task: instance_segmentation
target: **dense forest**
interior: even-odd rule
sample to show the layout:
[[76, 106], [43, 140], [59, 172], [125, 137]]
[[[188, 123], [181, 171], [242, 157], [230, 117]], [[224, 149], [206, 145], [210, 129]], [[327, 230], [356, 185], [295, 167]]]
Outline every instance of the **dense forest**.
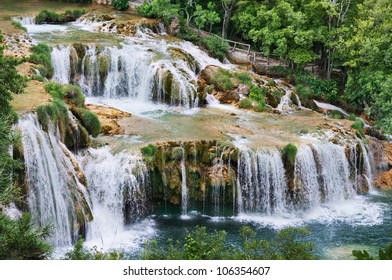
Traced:
[[[147, 17], [163, 18], [167, 24], [177, 19], [182, 27], [180, 36], [195, 41], [200, 39], [190, 27], [212, 32], [222, 37], [251, 44], [252, 48], [268, 56], [279, 57], [289, 67], [281, 70], [291, 73], [299, 94], [306, 94], [305, 88], [310, 86], [319, 99], [338, 104], [357, 114], [363, 113], [376, 122], [377, 127], [386, 132], [391, 132], [392, 128], [391, 110], [392, 64], [391, 32], [392, 24], [390, 16], [392, 9], [391, 1], [383, 0], [273, 0], [269, 1], [251, 0], [222, 0], [218, 1], [188, 0], [177, 1], [163, 0], [154, 0], [139, 7], [138, 12]], [[308, 63], [315, 63], [318, 67], [318, 79], [310, 78], [301, 72]], [[218, 52], [228, 47], [215, 38], [212, 42], [207, 42], [212, 50]]]

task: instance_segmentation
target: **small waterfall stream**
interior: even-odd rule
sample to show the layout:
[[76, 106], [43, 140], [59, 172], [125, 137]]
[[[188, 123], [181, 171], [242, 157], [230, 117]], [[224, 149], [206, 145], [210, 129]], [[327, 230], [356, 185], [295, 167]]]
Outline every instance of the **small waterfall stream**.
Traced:
[[187, 215], [188, 211], [188, 194], [186, 176], [185, 156], [185, 152], [184, 147], [181, 147], [182, 154], [181, 161], [181, 199], [182, 215]]

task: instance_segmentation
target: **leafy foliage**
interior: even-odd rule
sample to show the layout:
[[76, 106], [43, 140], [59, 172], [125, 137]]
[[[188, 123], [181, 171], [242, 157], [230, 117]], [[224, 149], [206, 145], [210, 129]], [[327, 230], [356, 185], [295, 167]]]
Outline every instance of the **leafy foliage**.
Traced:
[[51, 228], [47, 226], [39, 229], [32, 223], [30, 215], [25, 214], [19, 219], [15, 221], [0, 213], [0, 259], [36, 260], [49, 258], [53, 248], [44, 240], [49, 236]]
[[187, 231], [184, 240], [168, 240], [168, 244], [163, 245], [155, 240], [150, 241], [146, 243], [141, 259], [148, 260], [215, 260], [236, 259], [240, 260], [263, 259], [277, 260], [278, 259], [289, 259], [304, 260], [315, 259], [313, 252], [315, 244], [299, 240], [310, 234], [309, 230], [302, 228], [288, 228], [280, 231], [277, 235], [275, 240], [271, 241], [264, 240], [257, 237], [255, 232], [248, 226], [242, 227], [240, 233], [242, 240], [241, 246], [237, 248], [230, 244], [228, 244], [226, 231], [221, 231], [207, 232], [206, 227], [202, 227], [196, 226], [192, 232]]
[[179, 5], [173, 4], [172, 5], [170, 0], [154, 0], [150, 2], [146, 2], [136, 8], [137, 12], [146, 17], [153, 18], [163, 18], [167, 24], [168, 23], [174, 18], [179, 16]]
[[[392, 260], [392, 243], [391, 243], [388, 245], [383, 249], [379, 249], [378, 259], [381, 260]], [[354, 250], [353, 249], [352, 254], [357, 260], [372, 260], [376, 259], [375, 257], [371, 255], [365, 250], [361, 251], [362, 250]]]
[[127, 0], [112, 0], [112, 4], [117, 10], [122, 11], [127, 10], [129, 7], [129, 1]]
[[83, 245], [83, 238], [79, 236], [78, 240], [71, 251], [68, 251], [65, 255], [64, 259], [67, 260], [119, 260], [124, 259], [124, 253], [115, 251], [105, 252], [98, 250], [96, 246], [91, 250], [86, 249]]

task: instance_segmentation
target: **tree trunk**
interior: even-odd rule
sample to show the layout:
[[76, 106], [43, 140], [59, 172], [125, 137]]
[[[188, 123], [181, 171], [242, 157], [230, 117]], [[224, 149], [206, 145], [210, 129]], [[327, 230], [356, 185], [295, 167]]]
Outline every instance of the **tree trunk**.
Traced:
[[227, 37], [227, 33], [229, 25], [229, 23], [234, 7], [236, 0], [222, 0], [222, 6], [224, 10], [223, 24], [222, 29], [222, 38], [226, 39]]

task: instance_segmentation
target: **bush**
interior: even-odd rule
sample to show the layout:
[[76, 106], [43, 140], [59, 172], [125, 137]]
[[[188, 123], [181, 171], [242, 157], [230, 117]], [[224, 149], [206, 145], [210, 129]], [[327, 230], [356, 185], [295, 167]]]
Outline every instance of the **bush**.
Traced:
[[280, 260], [284, 259], [297, 260], [311, 260], [316, 258], [313, 252], [315, 247], [313, 243], [298, 241], [311, 233], [305, 228], [288, 228], [280, 231], [276, 236], [275, 240], [271, 241], [260, 239], [256, 236], [256, 232], [252, 230], [248, 225], [241, 228], [240, 233], [242, 240], [240, 247], [236, 248], [226, 242], [227, 235], [225, 231], [221, 231], [207, 232], [206, 227], [201, 227], [197, 226], [190, 232], [186, 231], [186, 235], [184, 240], [175, 240], [169, 239], [167, 244], [158, 243], [156, 239], [146, 243], [140, 259], [147, 260], [225, 260], [229, 259], [236, 260], [259, 260], [263, 259], [272, 260]]
[[0, 259], [23, 260], [32, 260], [47, 259], [50, 255], [53, 247], [44, 240], [50, 235], [50, 227], [47, 226], [40, 229], [36, 228], [31, 220], [30, 215], [24, 214], [20, 219], [15, 221], [0, 213]]
[[36, 110], [38, 116], [38, 120], [45, 130], [47, 130], [48, 129], [49, 121], [52, 121], [53, 123], [58, 125], [61, 132], [64, 132], [65, 126], [68, 124], [69, 120], [68, 110], [66, 104], [62, 101], [58, 99], [55, 99], [51, 104], [43, 105], [39, 106]]
[[72, 250], [66, 253], [64, 259], [67, 260], [117, 260], [124, 259], [124, 253], [122, 252], [113, 251], [109, 252], [103, 252], [98, 250], [97, 247], [93, 247], [91, 251], [87, 249], [83, 246], [83, 238], [79, 237], [77, 242]]
[[263, 103], [265, 106], [265, 95], [267, 91], [267, 88], [263, 87], [258, 87], [254, 86], [250, 88], [249, 98], [260, 103]]
[[120, 11], [123, 11], [128, 9], [129, 7], [129, 1], [127, 0], [112, 0], [112, 4], [114, 8]]
[[248, 109], [253, 107], [252, 101], [248, 99], [242, 99], [239, 103], [239, 107], [241, 108]]
[[363, 138], [365, 137], [364, 128], [364, 123], [363, 121], [358, 119], [359, 120], [357, 120], [350, 126], [354, 129], [359, 132], [360, 136]]
[[218, 87], [216, 88], [224, 91], [233, 89], [235, 86], [232, 81], [231, 79], [233, 78], [233, 74], [231, 71], [221, 68], [219, 68], [217, 72], [215, 72], [213, 77], [212, 78], [212, 82]]
[[46, 23], [60, 23], [71, 22], [76, 20], [83, 15], [86, 11], [84, 9], [80, 10], [72, 10], [74, 11], [68, 10], [62, 14], [57, 14], [57, 13], [53, 11], [43, 10], [35, 17], [35, 21], [37, 24]]
[[96, 137], [100, 134], [101, 130], [101, 125], [100, 123], [97, 115], [86, 109], [82, 108], [75, 108], [71, 110], [81, 122], [88, 132], [90, 134], [94, 137]]
[[211, 37], [206, 38], [201, 41], [203, 45], [207, 48], [208, 52], [214, 57], [220, 60], [224, 59], [229, 48], [229, 47], [228, 43], [224, 40], [218, 37], [214, 36], [209, 36]]
[[252, 81], [253, 81], [251, 77], [247, 74], [245, 73], [241, 73], [235, 72], [234, 75], [242, 84], [250, 86], [252, 85]]
[[53, 76], [54, 70], [51, 64], [51, 50], [47, 45], [43, 44], [39, 44], [32, 47], [32, 53], [28, 61], [37, 65], [37, 69], [39, 70], [41, 75], [49, 79]]
[[336, 110], [335, 110], [331, 112], [330, 117], [336, 119], [342, 119], [344, 118], [343, 114]]

